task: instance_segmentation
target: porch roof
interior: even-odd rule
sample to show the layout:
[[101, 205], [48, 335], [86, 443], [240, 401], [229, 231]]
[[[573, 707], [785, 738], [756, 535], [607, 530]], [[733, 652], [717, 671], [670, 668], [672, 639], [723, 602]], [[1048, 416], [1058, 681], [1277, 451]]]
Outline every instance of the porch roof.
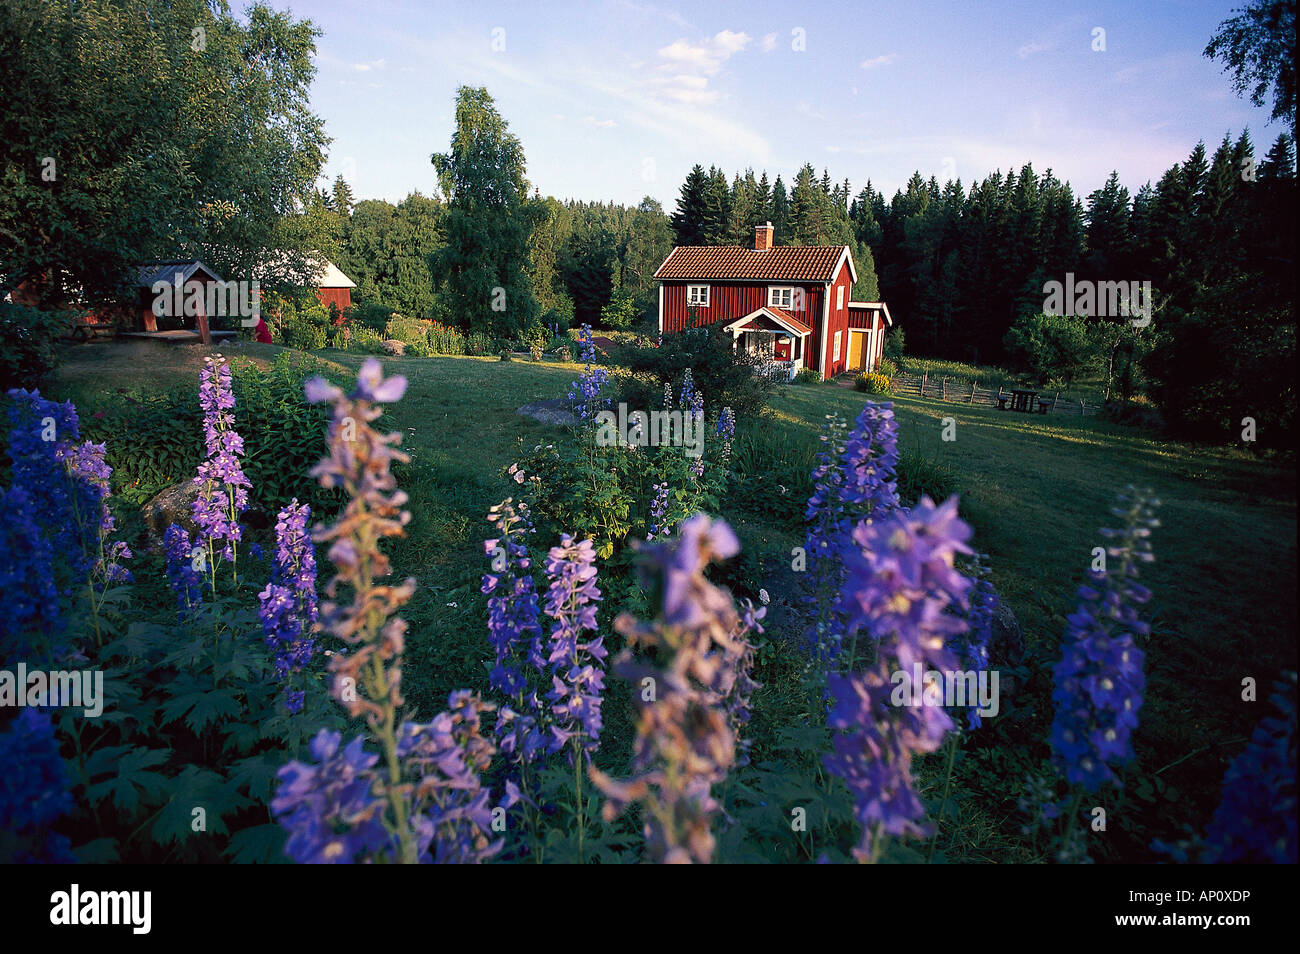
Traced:
[[812, 328], [797, 318], [782, 309], [770, 306], [764, 306], [726, 325], [727, 330], [738, 336], [742, 331], [766, 331], [783, 332], [792, 336], [802, 338], [812, 333]]

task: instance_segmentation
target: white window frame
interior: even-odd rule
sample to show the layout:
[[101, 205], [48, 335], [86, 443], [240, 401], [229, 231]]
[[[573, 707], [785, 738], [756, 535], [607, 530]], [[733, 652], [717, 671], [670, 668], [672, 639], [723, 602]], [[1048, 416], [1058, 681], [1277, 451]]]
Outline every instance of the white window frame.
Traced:
[[842, 284], [837, 289], [837, 309], [843, 309], [844, 305], [845, 288]]
[[[687, 307], [702, 307], [707, 308], [710, 304], [710, 286], [706, 284], [688, 284], [686, 287], [686, 301]], [[702, 289], [702, 296], [693, 301], [692, 298], [692, 293]]]
[[[780, 308], [789, 311], [794, 311], [795, 291], [794, 286], [768, 286], [767, 306]], [[779, 298], [788, 298], [788, 301], [775, 300]]]
[[843, 331], [837, 331], [834, 333], [833, 344], [834, 351], [833, 356], [833, 361], [838, 362], [841, 358], [842, 339]]

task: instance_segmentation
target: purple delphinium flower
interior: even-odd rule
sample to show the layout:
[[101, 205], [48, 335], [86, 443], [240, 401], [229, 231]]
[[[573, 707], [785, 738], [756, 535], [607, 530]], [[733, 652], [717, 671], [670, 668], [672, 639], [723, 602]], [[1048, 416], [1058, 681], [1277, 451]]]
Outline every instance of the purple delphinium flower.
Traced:
[[683, 375], [683, 380], [679, 394], [678, 401], [678, 407], [685, 412], [691, 409], [696, 395], [696, 391], [691, 368], [686, 368]]
[[1232, 760], [1224, 777], [1222, 799], [1207, 830], [1200, 863], [1254, 863], [1297, 864], [1297, 729], [1296, 673], [1290, 672], [1275, 684], [1275, 691], [1270, 700], [1276, 710], [1264, 718], [1256, 728], [1247, 747]]
[[164, 548], [166, 560], [166, 575], [177, 600], [181, 618], [186, 618], [202, 601], [202, 574], [194, 568], [194, 548], [189, 532], [178, 524], [171, 524], [164, 533]]
[[0, 863], [73, 863], [69, 839], [49, 829], [59, 818], [73, 810], [75, 804], [67, 789], [67, 781], [50, 717], [38, 708], [25, 708], [0, 734], [0, 764], [5, 767], [0, 776], [0, 832], [4, 832], [12, 854], [0, 857]]
[[238, 458], [244, 453], [243, 439], [234, 428], [233, 408], [235, 404], [230, 367], [222, 357], [215, 358], [208, 356], [200, 376], [199, 402], [204, 413], [203, 426], [206, 459], [200, 463], [194, 483], [200, 492], [193, 504], [193, 516], [199, 531], [197, 542], [228, 561], [235, 561], [237, 553], [236, 548], [243, 535], [238, 518], [248, 506], [248, 493], [251, 483], [243, 472]]
[[608, 372], [595, 364], [596, 352], [590, 325], [584, 323], [581, 327], [580, 335], [581, 350], [580, 359], [586, 366], [579, 380], [572, 383], [567, 396], [572, 408], [582, 422], [593, 423], [598, 413], [609, 405], [610, 399], [602, 395], [603, 390], [608, 381]]
[[[259, 617], [262, 623], [267, 644], [275, 650], [275, 672], [278, 679], [285, 681], [306, 668], [314, 651], [315, 642], [310, 633], [318, 617], [316, 589], [316, 565], [313, 545], [307, 531], [311, 508], [295, 499], [279, 511], [276, 528], [276, 546], [270, 583], [259, 595]], [[306, 698], [301, 690], [288, 688], [286, 692], [286, 706], [291, 713], [300, 712]]]
[[481, 715], [496, 708], [468, 690], [451, 692], [447, 708], [427, 724], [404, 723], [396, 748], [407, 772], [417, 779], [413, 786], [411, 815], [417, 835], [418, 859], [423, 863], [481, 863], [501, 850], [505, 839], [493, 838], [492, 825], [493, 807], [488, 789], [482, 784], [482, 773], [490, 767], [496, 747], [482, 732]]
[[[956, 554], [969, 552], [970, 528], [957, 515], [957, 497], [937, 507], [927, 496], [910, 512], [897, 511], [872, 522], [861, 521], [851, 534], [856, 548], [845, 551], [847, 578], [838, 608], [852, 640], [847, 674], [828, 673], [827, 690], [832, 706], [827, 725], [834, 731], [832, 752], [823, 759], [828, 771], [844, 780], [855, 800], [855, 816], [862, 827], [861, 839], [853, 854], [860, 862], [875, 859], [879, 834], [920, 834], [924, 807], [912, 786], [911, 763], [914, 754], [935, 751], [953, 725], [940, 700], [928, 699], [920, 686], [912, 686], [911, 698], [898, 699], [895, 672], [911, 677], [915, 669], [953, 671], [956, 658], [946, 644], [947, 638], [964, 632], [967, 623], [952, 611], [965, 612], [970, 582], [952, 567]], [[854, 669], [857, 639], [862, 634], [876, 643], [876, 662], [860, 672]]]
[[596, 609], [602, 595], [596, 584], [595, 550], [591, 540], [576, 541], [565, 533], [559, 546], [550, 549], [545, 567], [550, 582], [543, 609], [552, 620], [548, 661], [551, 668], [552, 689], [545, 696], [551, 703], [552, 752], [560, 750], [572, 740], [577, 749], [590, 754], [598, 747], [602, 721], [601, 707], [604, 684], [604, 661], [607, 655], [601, 636], [584, 641], [583, 634], [597, 630]]
[[[711, 824], [720, 807], [711, 790], [723, 781], [736, 759], [736, 737], [733, 722], [746, 706], [731, 696], [751, 692], [753, 684], [740, 677], [748, 658], [743, 638], [746, 626], [729, 594], [710, 583], [702, 572], [710, 562], [736, 554], [739, 542], [726, 524], [699, 514], [684, 522], [676, 539], [646, 547], [646, 566], [662, 584], [663, 610], [654, 624], [643, 623], [624, 613], [614, 627], [628, 639], [628, 646], [613, 663], [613, 672], [633, 686], [637, 720], [632, 779], [614, 780], [591, 765], [589, 774], [608, 799], [602, 813], [610, 821], [632, 803], [641, 803], [647, 850], [656, 863], [710, 863], [715, 848]], [[656, 650], [656, 665], [637, 661], [632, 653], [637, 645]], [[654, 694], [647, 696], [645, 686], [654, 686]]]
[[107, 584], [132, 581], [132, 575], [120, 562], [133, 556], [125, 542], [108, 540], [115, 529], [115, 520], [107, 504], [112, 470], [105, 460], [106, 444], [87, 442], [60, 448], [55, 455], [63, 461], [77, 488], [74, 494], [74, 516], [82, 530], [79, 536], [92, 546], [93, 561], [89, 578], [102, 589]]
[[1050, 735], [1054, 763], [1067, 781], [1094, 793], [1105, 783], [1119, 781], [1111, 767], [1132, 760], [1131, 734], [1137, 726], [1145, 682], [1142, 651], [1137, 647], [1137, 639], [1149, 635], [1149, 626], [1139, 619], [1138, 607], [1150, 599], [1150, 591], [1136, 582], [1139, 563], [1154, 561], [1149, 540], [1151, 529], [1159, 525], [1153, 514], [1158, 503], [1146, 493], [1130, 489], [1112, 512], [1124, 522], [1121, 531], [1104, 530], [1102, 536], [1115, 542], [1106, 548], [1107, 569], [1089, 571], [1090, 584], [1079, 587], [1079, 608], [1068, 618], [1062, 660], [1053, 668], [1056, 686], [1053, 695], [1055, 716]]
[[363, 735], [354, 738], [340, 749], [341, 733], [321, 729], [309, 745], [313, 762], [291, 761], [279, 770], [280, 785], [270, 805], [272, 814], [288, 833], [284, 852], [298, 863], [352, 863], [393, 851], [393, 840], [383, 821], [384, 801], [373, 794], [374, 768], [379, 756], [365, 751]]
[[671, 532], [671, 527], [667, 521], [667, 511], [669, 500], [669, 486], [667, 481], [653, 485], [654, 497], [651, 504], [649, 524], [647, 530], [647, 541], [653, 541], [658, 537], [665, 536]]
[[896, 470], [899, 459], [897, 444], [897, 425], [891, 403], [866, 403], [845, 444], [840, 460], [844, 475], [842, 495], [848, 517], [854, 526], [860, 521], [888, 513], [900, 507]]

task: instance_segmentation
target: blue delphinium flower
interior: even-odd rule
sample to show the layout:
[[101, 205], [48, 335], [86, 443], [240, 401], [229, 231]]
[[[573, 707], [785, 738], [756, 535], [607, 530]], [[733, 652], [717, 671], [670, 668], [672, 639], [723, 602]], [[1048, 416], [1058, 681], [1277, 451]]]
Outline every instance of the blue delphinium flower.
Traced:
[[393, 840], [383, 823], [384, 802], [373, 794], [374, 768], [379, 756], [365, 751], [363, 736], [357, 736], [341, 749], [341, 733], [321, 729], [309, 745], [313, 762], [291, 761], [279, 771], [281, 783], [270, 805], [271, 812], [288, 833], [284, 852], [298, 863], [352, 863], [393, 851]]
[[1264, 718], [1256, 728], [1247, 747], [1231, 761], [1224, 778], [1221, 801], [1206, 832], [1203, 852], [1199, 860], [1203, 863], [1254, 863], [1297, 864], [1297, 726], [1296, 673], [1290, 672], [1275, 684], [1275, 691], [1270, 700], [1276, 711]]
[[494, 571], [483, 575], [481, 591], [488, 595], [488, 630], [495, 654], [495, 665], [489, 675], [489, 684], [510, 699], [518, 699], [527, 693], [529, 686], [523, 667], [525, 660], [540, 672], [546, 665], [540, 641], [539, 602], [531, 573], [532, 560], [525, 540], [535, 532], [525, 503], [508, 498], [489, 511], [488, 519], [500, 533], [500, 537], [483, 541], [485, 553], [494, 561]]
[[177, 601], [181, 620], [187, 617], [202, 603], [202, 574], [194, 568], [194, 546], [188, 531], [180, 525], [171, 524], [164, 533], [164, 548], [166, 560], [166, 575]]
[[910, 697], [899, 700], [893, 675], [899, 671], [911, 677], [915, 669], [952, 671], [955, 659], [946, 641], [966, 629], [966, 622], [951, 611], [966, 609], [970, 582], [952, 567], [956, 554], [969, 552], [970, 527], [958, 518], [956, 497], [937, 507], [924, 495], [912, 512], [896, 511], [871, 522], [861, 521], [851, 534], [857, 548], [846, 552], [847, 578], [838, 608], [854, 641], [862, 634], [877, 643], [877, 662], [858, 673], [850, 662], [848, 674], [828, 673], [827, 690], [833, 705], [827, 723], [834, 731], [832, 752], [824, 758], [828, 771], [844, 780], [854, 797], [856, 818], [862, 826], [861, 839], [853, 854], [860, 862], [875, 859], [881, 834], [921, 834], [924, 807], [912, 786], [911, 763], [914, 754], [936, 751], [953, 725], [940, 700], [932, 700], [916, 685]]
[[120, 562], [133, 556], [124, 542], [109, 540], [115, 529], [115, 520], [107, 504], [112, 470], [105, 460], [106, 444], [87, 441], [74, 445], [59, 446], [56, 455], [64, 464], [74, 483], [74, 518], [81, 529], [78, 535], [90, 552], [90, 579], [100, 589], [109, 584], [132, 581], [132, 575]]
[[1052, 759], [1067, 781], [1094, 793], [1105, 783], [1119, 781], [1112, 768], [1132, 760], [1131, 733], [1136, 729], [1144, 691], [1143, 654], [1136, 641], [1149, 635], [1149, 626], [1138, 617], [1138, 607], [1150, 599], [1150, 591], [1136, 582], [1139, 563], [1153, 561], [1149, 539], [1151, 529], [1159, 525], [1152, 509], [1159, 504], [1145, 493], [1131, 489], [1112, 512], [1124, 522], [1120, 531], [1103, 531], [1103, 537], [1115, 541], [1106, 548], [1107, 570], [1089, 570], [1090, 585], [1080, 586], [1078, 610], [1068, 618], [1062, 660], [1054, 667], [1055, 687], [1053, 695], [1055, 717], [1051, 730]]
[[39, 709], [26, 707], [0, 734], [0, 765], [5, 767], [0, 774], [0, 831], [9, 836], [2, 841], [10, 844], [14, 853], [11, 857], [0, 857], [0, 863], [75, 863], [68, 838], [50, 830], [54, 822], [74, 808], [74, 802], [67, 789], [67, 781], [50, 717]]
[[550, 582], [543, 607], [545, 614], [552, 619], [548, 663], [552, 668], [552, 687], [545, 697], [551, 702], [552, 751], [558, 751], [573, 741], [577, 749], [591, 754], [598, 746], [602, 723], [601, 707], [604, 684], [604, 661], [607, 655], [602, 638], [584, 639], [584, 634], [597, 630], [596, 609], [602, 595], [596, 583], [595, 549], [590, 539], [577, 542], [565, 533], [559, 546], [550, 549], [545, 567]]
[[724, 467], [729, 460], [732, 451], [736, 430], [736, 423], [735, 416], [730, 407], [724, 407], [719, 414], [716, 427], [716, 434], [723, 442], [720, 458]]
[[[996, 592], [989, 578], [984, 554], [975, 554], [969, 574], [972, 584], [969, 595], [969, 609], [967, 613], [967, 630], [957, 638], [956, 652], [961, 666], [964, 671], [978, 674], [989, 668], [989, 649], [994, 621], [997, 613], [998, 599]], [[982, 722], [977, 706], [969, 705], [967, 711], [968, 728], [972, 730], [981, 726]]]
[[602, 394], [608, 379], [608, 372], [595, 364], [596, 360], [596, 351], [590, 325], [582, 324], [580, 332], [580, 359], [586, 366], [579, 380], [571, 384], [568, 394], [568, 399], [574, 411], [584, 423], [593, 422], [600, 411], [609, 405], [610, 399]]
[[841, 457], [844, 479], [842, 494], [847, 517], [854, 526], [861, 520], [887, 514], [900, 507], [896, 470], [899, 459], [897, 444], [897, 426], [891, 402], [866, 402], [847, 440]]
[[36, 650], [35, 640], [48, 645], [61, 626], [58, 588], [54, 581], [54, 551], [50, 539], [36, 520], [36, 506], [31, 495], [24, 487], [15, 486], [7, 489], [0, 488], [0, 510], [5, 516], [0, 522], [0, 592], [3, 596], [3, 609], [0, 613], [0, 664], [30, 657]]

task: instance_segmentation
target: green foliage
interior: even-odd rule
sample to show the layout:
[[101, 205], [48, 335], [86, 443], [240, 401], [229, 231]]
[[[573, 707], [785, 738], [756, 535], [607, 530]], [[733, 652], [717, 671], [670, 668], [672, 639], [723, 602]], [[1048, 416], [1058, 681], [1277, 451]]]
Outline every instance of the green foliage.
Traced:
[[[21, 0], [0, 5], [0, 84], [5, 91], [0, 157], [0, 270], [7, 287], [63, 270], [91, 303], [115, 299], [130, 264], [204, 251], [201, 258], [225, 277], [247, 277], [257, 266], [276, 260], [301, 276], [318, 238], [293, 210], [311, 196], [328, 141], [320, 118], [308, 109], [317, 31], [311, 23], [256, 3], [235, 15], [223, 4], [142, 0], [126, 5], [106, 0], [63, 5]], [[196, 28], [203, 30], [203, 51], [192, 49]], [[41, 293], [60, 296], [53, 284]]]
[[817, 370], [810, 368], [800, 368], [796, 373], [793, 379], [793, 383], [800, 385], [819, 384], [823, 382], [822, 376]]
[[475, 331], [465, 336], [465, 353], [470, 355], [479, 356], [495, 353], [497, 346], [496, 342], [486, 333]]
[[1026, 313], [1008, 331], [1005, 342], [1008, 353], [1042, 385], [1059, 380], [1068, 387], [1079, 376], [1095, 364], [1096, 354], [1089, 327], [1085, 319], [1073, 316]]
[[0, 339], [3, 343], [0, 353], [0, 393], [16, 387], [31, 389], [38, 386], [43, 378], [55, 367], [58, 357], [56, 346], [57, 339], [77, 317], [72, 313], [56, 311], [44, 311], [0, 301]]
[[893, 326], [886, 332], [882, 348], [884, 357], [900, 363], [904, 357], [905, 341], [905, 332], [901, 326]]
[[441, 355], [461, 355], [466, 353], [467, 345], [465, 337], [458, 329], [440, 324], [435, 322], [428, 332], [428, 344], [431, 353]]
[[898, 375], [899, 371], [898, 365], [891, 359], [883, 356], [879, 363], [878, 372], [887, 378], [892, 379]]
[[405, 353], [413, 356], [424, 357], [432, 353], [429, 342], [429, 337], [434, 327], [432, 322], [406, 318], [395, 314], [386, 325], [384, 334], [385, 338], [401, 341], [406, 345]]
[[602, 326], [617, 330], [624, 330], [630, 328], [637, 317], [637, 311], [634, 297], [621, 290], [615, 292], [609, 303], [601, 311]]
[[[432, 159], [447, 206], [445, 221], [446, 243], [431, 256], [431, 267], [449, 322], [481, 333], [509, 336], [532, 324], [538, 309], [524, 264], [528, 261], [529, 224], [524, 209], [527, 187], [524, 177], [524, 154], [519, 140], [511, 133], [485, 88], [460, 87], [456, 98], [456, 127], [448, 152], [434, 155]], [[494, 308], [503, 291], [506, 310]]]
[[855, 379], [854, 386], [857, 391], [873, 394], [888, 394], [890, 390], [890, 379], [885, 375], [876, 373], [862, 372]]

